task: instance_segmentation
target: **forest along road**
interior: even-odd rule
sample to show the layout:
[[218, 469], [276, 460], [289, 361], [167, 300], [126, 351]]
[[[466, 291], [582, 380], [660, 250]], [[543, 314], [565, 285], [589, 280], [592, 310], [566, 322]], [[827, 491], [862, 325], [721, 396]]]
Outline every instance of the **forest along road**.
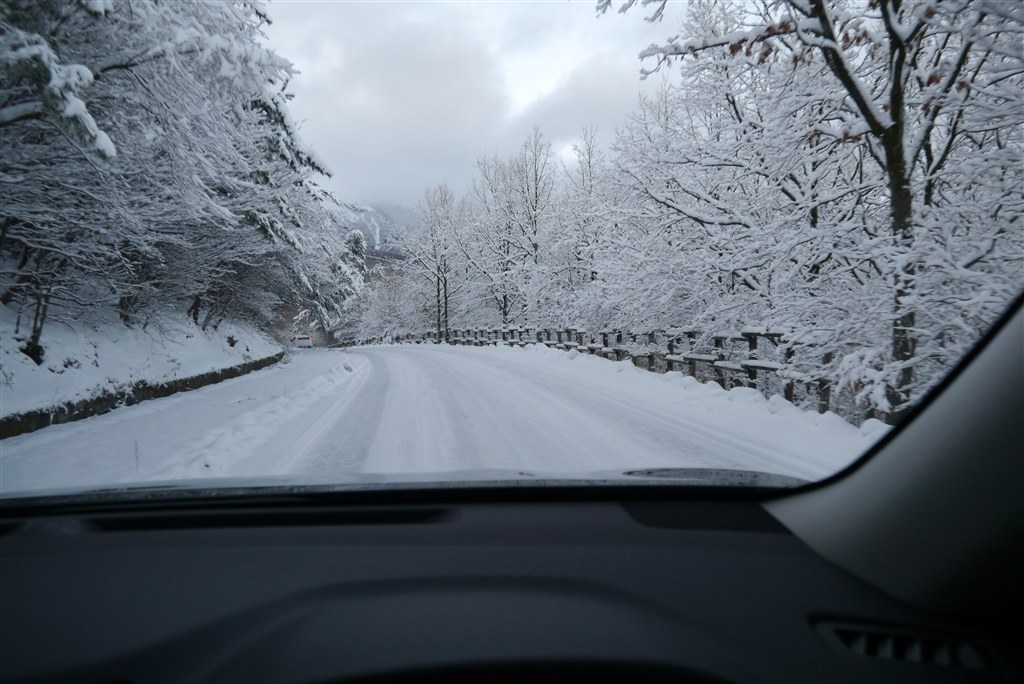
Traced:
[[335, 350], [295, 350], [273, 367], [202, 389], [146, 402], [75, 423], [55, 426], [0, 442], [0, 492], [226, 476], [308, 475], [318, 481], [355, 473], [414, 474], [493, 468], [571, 474], [653, 467], [702, 467], [746, 469], [787, 474], [810, 479], [822, 477], [849, 463], [877, 438], [877, 430], [857, 429], [836, 416], [805, 412], [776, 397], [768, 401], [752, 389], [725, 390], [675, 373], [661, 375], [601, 359], [537, 346], [524, 349], [399, 345]]

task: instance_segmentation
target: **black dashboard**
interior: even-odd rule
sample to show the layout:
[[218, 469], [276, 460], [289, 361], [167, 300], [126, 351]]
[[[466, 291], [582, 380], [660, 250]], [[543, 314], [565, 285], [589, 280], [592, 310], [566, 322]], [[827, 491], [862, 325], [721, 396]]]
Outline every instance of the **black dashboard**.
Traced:
[[820, 557], [749, 496], [724, 498], [668, 489], [451, 491], [185, 503], [20, 511], [18, 507], [4, 507], [0, 535], [0, 682], [122, 682], [283, 681], [326, 682], [486, 681], [879, 682], [1024, 681], [1020, 628], [989, 621], [967, 620], [920, 610], [883, 593]]

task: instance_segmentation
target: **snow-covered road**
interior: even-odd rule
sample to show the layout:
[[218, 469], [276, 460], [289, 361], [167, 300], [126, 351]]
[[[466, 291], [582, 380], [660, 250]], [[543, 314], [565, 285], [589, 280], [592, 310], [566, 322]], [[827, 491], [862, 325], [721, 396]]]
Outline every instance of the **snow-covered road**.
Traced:
[[831, 414], [821, 416], [799, 410], [778, 397], [767, 400], [751, 389], [726, 391], [677, 374], [657, 375], [620, 363], [537, 347], [524, 349], [451, 347], [430, 345], [296, 351], [277, 366], [196, 391], [147, 402], [79, 422], [49, 428], [0, 442], [0, 492], [217, 476], [308, 475], [321, 479], [353, 473], [436, 473], [485, 468], [564, 473], [657, 467], [711, 467], [749, 469], [813, 478], [824, 476], [850, 462], [879, 436], [878, 424], [858, 429]]

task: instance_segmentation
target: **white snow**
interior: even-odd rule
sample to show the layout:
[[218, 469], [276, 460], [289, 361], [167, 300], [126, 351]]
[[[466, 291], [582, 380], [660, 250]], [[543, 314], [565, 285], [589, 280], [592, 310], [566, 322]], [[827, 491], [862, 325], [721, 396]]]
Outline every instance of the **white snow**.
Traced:
[[341, 350], [297, 350], [276, 366], [199, 390], [147, 402], [74, 423], [55, 426], [0, 442], [0, 493], [192, 478], [297, 475], [323, 480], [361, 473], [404, 476], [496, 468], [551, 473], [580, 474], [626, 468], [695, 467], [751, 469], [814, 479], [828, 475], [851, 462], [880, 436], [885, 427], [873, 421], [858, 429], [834, 415], [808, 413], [775, 396], [770, 401], [750, 389], [725, 390], [676, 373], [661, 375], [589, 356], [555, 351], [538, 344], [525, 349], [395, 345]]
[[80, 0], [80, 3], [91, 13], [101, 16], [113, 11], [113, 4], [112, 0]]
[[[16, 312], [5, 306], [0, 309], [0, 416], [41, 409], [97, 396], [108, 390], [128, 387], [139, 381], [158, 383], [192, 376], [271, 356], [282, 349], [277, 343], [249, 326], [226, 322], [206, 332], [183, 316], [158, 319], [145, 328], [125, 326], [114, 316], [88, 324], [79, 321], [71, 324], [54, 321], [47, 324], [42, 341], [45, 351], [43, 364], [38, 366], [18, 349], [24, 344], [14, 332]], [[228, 336], [237, 340], [233, 347], [228, 344]]]

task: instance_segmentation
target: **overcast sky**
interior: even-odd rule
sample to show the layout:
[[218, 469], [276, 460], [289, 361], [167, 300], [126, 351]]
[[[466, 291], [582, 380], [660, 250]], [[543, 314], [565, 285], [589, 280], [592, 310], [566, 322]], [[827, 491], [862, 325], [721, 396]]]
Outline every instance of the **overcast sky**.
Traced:
[[606, 144], [633, 108], [641, 90], [657, 87], [656, 76], [641, 83], [638, 52], [651, 43], [663, 41], [679, 24], [679, 10], [658, 24], [647, 23], [642, 8], [623, 15], [611, 12], [597, 19], [594, 0], [524, 2], [378, 2], [275, 0], [267, 8], [274, 23], [267, 29], [269, 45], [301, 71], [291, 84], [293, 117], [301, 123], [302, 139], [325, 161], [335, 175], [325, 183], [343, 200], [416, 204], [427, 187], [445, 181], [459, 194], [469, 188], [478, 156], [514, 153], [534, 125], [540, 126], [558, 152], [567, 158], [584, 125], [595, 125]]

